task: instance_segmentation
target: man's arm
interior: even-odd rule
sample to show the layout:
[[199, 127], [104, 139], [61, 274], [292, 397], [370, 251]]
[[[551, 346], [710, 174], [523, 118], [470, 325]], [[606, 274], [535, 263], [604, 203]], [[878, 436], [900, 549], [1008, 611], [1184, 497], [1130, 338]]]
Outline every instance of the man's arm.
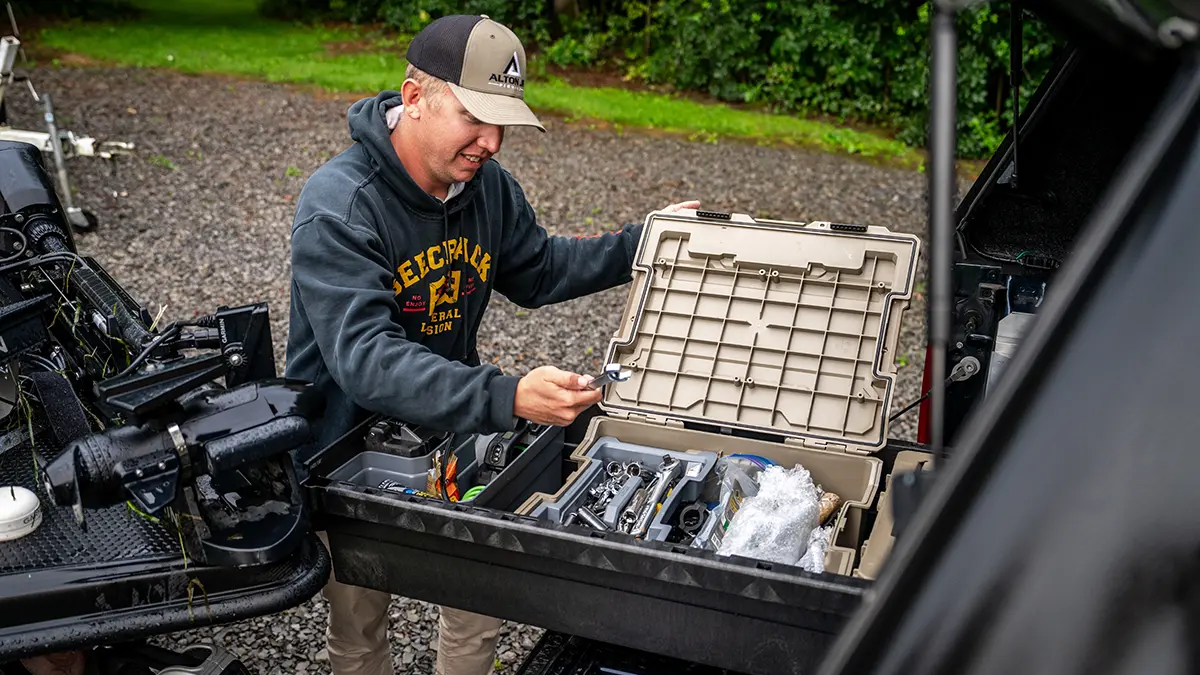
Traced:
[[[496, 289], [516, 304], [529, 309], [573, 299], [608, 289], [630, 281], [633, 261], [644, 224], [628, 225], [618, 232], [583, 238], [551, 236], [537, 223], [535, 214], [516, 181], [505, 171], [505, 179], [509, 181], [513, 192], [514, 226], [505, 228], [500, 264], [496, 278]], [[700, 202], [690, 201], [666, 207], [667, 211], [698, 207]]]
[[492, 364], [473, 367], [447, 359], [408, 339], [399, 323], [399, 311], [392, 290], [393, 276], [381, 242], [374, 232], [320, 216], [298, 226], [292, 236], [293, 278], [308, 313], [321, 354], [336, 384], [363, 408], [418, 424], [456, 432], [489, 432], [511, 429], [518, 377], [504, 375]]
[[496, 290], [515, 303], [526, 308], [534, 308], [573, 299], [608, 289], [628, 282], [631, 278], [631, 267], [642, 228], [641, 224], [626, 226], [623, 230], [586, 238], [551, 236], [537, 223], [531, 207], [522, 198], [515, 225], [506, 231], [496, 281]]

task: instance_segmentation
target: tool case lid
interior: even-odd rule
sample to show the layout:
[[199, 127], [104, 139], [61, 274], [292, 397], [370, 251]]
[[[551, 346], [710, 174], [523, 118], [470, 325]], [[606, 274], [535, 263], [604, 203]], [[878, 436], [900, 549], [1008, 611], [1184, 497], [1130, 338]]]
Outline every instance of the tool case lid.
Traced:
[[866, 454], [883, 448], [887, 441], [889, 412], [895, 392], [896, 356], [902, 317], [914, 289], [920, 242], [915, 235], [890, 232], [885, 227], [757, 220], [747, 215], [685, 210], [677, 213], [653, 212], [646, 219], [633, 266], [633, 281], [621, 323], [608, 348], [606, 360], [633, 371], [629, 380], [608, 385], [601, 406], [607, 414], [677, 425], [688, 422], [785, 437], [807, 446]]

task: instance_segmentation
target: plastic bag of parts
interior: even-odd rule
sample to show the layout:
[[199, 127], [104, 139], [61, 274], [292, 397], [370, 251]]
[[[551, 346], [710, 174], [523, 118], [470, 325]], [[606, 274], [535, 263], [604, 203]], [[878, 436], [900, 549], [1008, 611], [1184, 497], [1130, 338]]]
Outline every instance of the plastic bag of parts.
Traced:
[[784, 564], [796, 565], [809, 550], [813, 531], [818, 529], [822, 492], [813, 482], [809, 471], [802, 466], [786, 469], [779, 466], [769, 466], [759, 473], [757, 494], [746, 497], [729, 522], [727, 530], [715, 550], [722, 555], [736, 555]]
[[704, 524], [692, 542], [691, 547], [715, 551], [719, 549], [730, 523], [746, 499], [757, 494], [758, 488], [757, 476], [766, 464], [744, 456], [721, 457], [701, 492], [700, 501], [712, 506]]

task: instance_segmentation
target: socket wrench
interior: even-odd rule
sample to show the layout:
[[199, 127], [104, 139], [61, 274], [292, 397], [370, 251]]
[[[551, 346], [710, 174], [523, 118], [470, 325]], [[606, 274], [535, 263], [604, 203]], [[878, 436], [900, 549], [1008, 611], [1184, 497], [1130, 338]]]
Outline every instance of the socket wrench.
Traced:
[[641, 487], [644, 479], [640, 476], [629, 476], [618, 492], [607, 505], [602, 516], [603, 520], [612, 527], [620, 527], [622, 513]]
[[611, 531], [612, 529], [591, 510], [584, 506], [582, 506], [577, 510], [578, 518], [584, 521], [589, 526], [595, 529], [603, 531]]
[[632, 371], [627, 369], [623, 369], [619, 363], [609, 363], [604, 368], [602, 373], [598, 376], [594, 378], [588, 386], [592, 389], [598, 389], [606, 385], [626, 381], [632, 376]]
[[622, 512], [619, 518], [617, 527], [618, 531], [630, 534], [637, 520], [638, 516], [644, 509], [647, 499], [647, 489], [644, 487], [639, 487], [632, 498], [630, 502]]
[[631, 533], [636, 537], [644, 536], [657, 509], [658, 504], [664, 497], [671, 486], [681, 474], [682, 462], [670, 456], [666, 456], [656, 472], [653, 485], [644, 507], [635, 523]]

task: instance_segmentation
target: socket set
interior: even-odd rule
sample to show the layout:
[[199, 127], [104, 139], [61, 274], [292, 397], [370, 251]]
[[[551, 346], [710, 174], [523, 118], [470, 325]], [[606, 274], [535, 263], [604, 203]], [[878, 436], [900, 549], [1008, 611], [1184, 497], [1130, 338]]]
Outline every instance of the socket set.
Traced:
[[579, 472], [558, 500], [541, 504], [531, 515], [567, 525], [584, 526], [601, 531], [627, 534], [640, 539], [666, 541], [675, 526], [668, 523], [682, 505], [696, 500], [717, 459], [717, 454], [709, 452], [675, 452], [621, 442], [614, 438], [603, 438], [588, 453], [591, 459]]
[[[563, 522], [568, 525], [580, 521], [595, 529], [610, 531], [615, 530], [641, 538], [646, 534], [651, 520], [669, 490], [677, 483], [680, 476], [681, 462], [667, 455], [652, 475], [644, 465], [636, 461], [618, 462], [614, 460], [606, 464], [604, 480], [587, 491], [587, 503], [582, 505]], [[651, 476], [647, 485], [647, 475]]]

